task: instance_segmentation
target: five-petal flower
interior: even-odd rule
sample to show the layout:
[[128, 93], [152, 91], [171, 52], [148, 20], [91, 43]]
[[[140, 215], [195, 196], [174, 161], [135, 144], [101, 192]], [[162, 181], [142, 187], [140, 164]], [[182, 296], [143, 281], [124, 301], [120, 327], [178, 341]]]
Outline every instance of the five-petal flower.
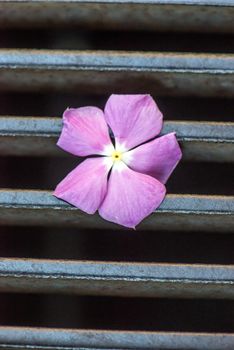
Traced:
[[[150, 95], [111, 95], [106, 104], [104, 112], [97, 107], [85, 107], [74, 109], [67, 109], [63, 115], [63, 129], [57, 144], [64, 150], [78, 156], [98, 155], [99, 157], [87, 158], [62, 180], [55, 189], [54, 195], [64, 200], [86, 212], [92, 214], [99, 210], [99, 214], [106, 220], [128, 227], [133, 228], [156, 209], [164, 199], [166, 190], [164, 185], [181, 158], [182, 154], [174, 132], [154, 139], [160, 132], [162, 127], [162, 115], [156, 104]], [[114, 144], [112, 143], [109, 132], [111, 128], [114, 138]]]

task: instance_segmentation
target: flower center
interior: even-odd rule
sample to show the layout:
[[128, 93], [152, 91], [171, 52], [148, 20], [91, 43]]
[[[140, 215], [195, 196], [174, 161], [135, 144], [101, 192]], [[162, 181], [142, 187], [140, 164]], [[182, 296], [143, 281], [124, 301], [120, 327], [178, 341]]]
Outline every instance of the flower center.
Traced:
[[112, 160], [115, 161], [120, 161], [122, 158], [122, 153], [118, 151], [114, 151], [112, 154]]

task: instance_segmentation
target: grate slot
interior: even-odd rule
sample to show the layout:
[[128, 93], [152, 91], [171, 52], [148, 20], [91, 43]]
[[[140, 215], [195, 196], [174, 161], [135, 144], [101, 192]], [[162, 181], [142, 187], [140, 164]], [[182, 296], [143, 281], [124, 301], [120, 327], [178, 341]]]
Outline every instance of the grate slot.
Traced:
[[80, 28], [103, 29], [114, 29], [121, 30], [125, 29], [144, 30], [175, 31], [228, 32], [234, 32], [233, 15], [234, 17], [234, 2], [231, 0], [152, 0], [145, 1], [141, 0], [127, 1], [123, 0], [99, 1], [94, 0], [90, 1], [84, 0], [52, 0], [48, 1], [40, 0], [35, 0], [31, 1], [27, 0], [14, 1], [10, 0], [1, 0], [0, 5], [0, 22], [2, 27], [33, 27], [76, 26]]
[[[157, 229], [166, 230], [177, 230], [181, 231], [188, 230], [201, 230], [215, 232], [233, 232], [234, 200], [234, 196], [217, 196], [195, 195], [176, 195], [168, 195], [158, 210], [140, 225], [138, 229], [146, 229], [153, 230]], [[22, 190], [4, 190], [3, 188], [0, 192], [0, 217], [2, 225], [26, 225], [35, 225], [42, 226], [49, 225], [58, 226], [63, 225], [76, 226], [90, 228], [119, 228], [118, 226], [103, 220], [97, 215], [88, 215], [79, 210], [52, 196], [51, 192], [31, 190], [26, 191]], [[61, 214], [66, 212], [66, 216]]]
[[0, 49], [0, 89], [6, 91], [37, 91], [42, 89], [46, 91], [74, 91], [88, 93], [92, 92], [97, 94], [109, 93], [111, 85], [112, 92], [145, 92], [145, 85], [149, 93], [156, 93], [160, 95], [181, 95], [233, 97], [234, 71], [234, 55], [210, 54], [149, 53], [133, 52], [93, 51], [25, 50], [6, 50]]
[[199, 333], [161, 332], [106, 331], [92, 330], [79, 330], [46, 328], [0, 327], [0, 348], [7, 349], [23, 349], [48, 350], [52, 349], [61, 350], [61, 349], [68, 350], [97, 350], [106, 349], [110, 350], [135, 349], [156, 349], [205, 350], [232, 350], [234, 342], [234, 335], [219, 333], [214, 334], [206, 333], [205, 334]]
[[26, 28], [10, 29], [1, 28], [2, 35], [0, 43], [0, 48], [16, 48], [17, 41], [17, 49], [48, 49], [71, 50], [116, 50], [141, 51], [145, 52], [149, 51], [170, 52], [188, 52], [188, 47], [190, 52], [205, 53], [234, 53], [233, 40], [233, 34], [222, 33], [197, 33], [169, 32], [141, 31], [95, 30], [96, 31], [65, 26], [65, 28], [57, 28], [51, 27], [50, 30], [44, 28], [32, 28], [29, 30]]
[[142, 297], [186, 298], [234, 299], [234, 266], [210, 265], [157, 264], [137, 263], [120, 263], [93, 261], [78, 261], [22, 259], [0, 259], [0, 292], [51, 293], [109, 296]]
[[[84, 261], [129, 262], [155, 263], [160, 264], [168, 263], [175, 264], [179, 262], [180, 264], [233, 265], [234, 261], [233, 250], [234, 238], [234, 234], [227, 234], [223, 235], [220, 233], [213, 234], [202, 232], [167, 232], [158, 230], [154, 233], [151, 231], [136, 230], [133, 234], [130, 230], [98, 230], [100, 231], [66, 227], [50, 227], [2, 226], [0, 232], [0, 239], [2, 243], [0, 246], [0, 254], [1, 258], [55, 259]], [[56, 238], [56, 244], [53, 243]]]
[[234, 304], [233, 300], [211, 299], [193, 299], [149, 298], [104, 297], [52, 294], [20, 293], [1, 293], [2, 309], [0, 322], [0, 326], [34, 327], [42, 327], [72, 329], [116, 330], [133, 331], [193, 332], [214, 333], [233, 333]]
[[[88, 105], [92, 106], [96, 106], [103, 109], [111, 91], [104, 95], [94, 95], [91, 91], [87, 94], [78, 93], [74, 90], [68, 93], [63, 91], [55, 92], [12, 92], [8, 93], [0, 92], [0, 105], [1, 103], [0, 115], [4, 117], [8, 116], [17, 117], [47, 117], [52, 118], [60, 116], [63, 111], [68, 107], [75, 107]], [[217, 122], [233, 122], [233, 100], [229, 98], [182, 97], [161, 97], [152, 94], [164, 116], [165, 120]]]
[[[47, 118], [25, 117], [7, 117], [0, 117], [0, 149], [1, 155], [15, 155], [22, 156], [27, 155], [32, 156], [40, 156], [44, 155], [48, 156], [57, 155], [63, 156], [65, 154], [56, 148], [56, 142], [61, 130], [61, 126], [62, 122], [61, 118]], [[170, 133], [175, 131], [178, 139], [181, 143], [183, 148], [183, 160], [226, 162], [234, 162], [234, 123], [226, 123], [171, 121], [165, 122], [162, 134]]]

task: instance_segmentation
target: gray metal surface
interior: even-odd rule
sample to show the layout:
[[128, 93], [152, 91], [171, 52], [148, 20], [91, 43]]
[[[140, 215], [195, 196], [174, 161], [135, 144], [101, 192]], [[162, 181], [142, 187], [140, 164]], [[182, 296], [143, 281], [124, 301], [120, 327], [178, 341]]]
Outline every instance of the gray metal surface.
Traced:
[[55, 349], [59, 350], [63, 349], [70, 350], [98, 350], [105, 349], [111, 350], [138, 349], [142, 350], [146, 349], [157, 350], [161, 349], [194, 350], [233, 350], [234, 344], [234, 334], [212, 333], [196, 333], [164, 332], [123, 331], [110, 331], [88, 330], [57, 329], [49, 328], [36, 328], [4, 327], [0, 327], [0, 348], [7, 349], [41, 349], [46, 350]]
[[[184, 195], [167, 195], [165, 199], [157, 211], [152, 214], [139, 225], [136, 229], [194, 231], [198, 230], [212, 232], [227, 232], [234, 233], [234, 196]], [[49, 225], [56, 226], [65, 225], [92, 228], [119, 228], [119, 226], [108, 222], [102, 219], [97, 214], [93, 215], [86, 214], [81, 211], [54, 197], [51, 192], [34, 190], [32, 191], [2, 189], [0, 192], [0, 220], [1, 224], [10, 225], [33, 225], [44, 226]]]
[[[230, 54], [159, 53], [145, 52], [10, 50], [0, 49], [0, 92], [58, 92], [62, 94], [69, 92], [80, 94], [143, 93], [166, 96], [234, 97], [234, 55]], [[136, 297], [171, 298], [195, 298], [191, 303], [193, 311], [197, 299], [207, 299], [208, 306], [212, 301], [221, 305], [224, 298], [229, 305], [234, 299], [234, 265], [133, 263], [119, 262], [0, 258], [0, 293], [44, 293], [124, 297], [132, 298]], [[192, 32], [234, 33], [234, 0], [0, 0], [0, 28], [42, 28], [44, 33], [49, 28], [53, 29], [52, 37], [58, 35], [55, 27], [68, 27], [96, 31], [106, 29], [114, 30], [165, 31], [169, 32], [184, 31], [188, 36]], [[0, 327], [0, 349], [49, 350], [128, 350], [133, 349], [227, 350], [234, 350], [234, 334], [130, 331], [111, 331], [4, 327]], [[160, 231], [184, 231], [195, 236], [197, 231], [215, 233], [234, 233], [234, 196], [178, 195], [168, 195], [158, 210], [145, 220], [137, 229], [151, 230], [153, 235]], [[45, 226], [48, 231], [53, 226], [99, 229], [117, 230], [121, 228], [103, 220], [97, 215], [88, 215], [53, 197], [51, 192], [0, 189], [0, 231], [2, 225], [14, 225], [31, 226], [32, 234], [35, 226]], [[55, 146], [61, 127], [61, 118], [18, 118], [5, 116], [0, 118], [0, 154], [6, 156], [16, 155], [21, 156], [61, 156], [65, 154]], [[234, 123], [165, 122], [163, 133], [175, 131], [183, 149], [184, 160], [197, 161], [230, 162], [234, 160]], [[228, 330], [227, 321], [222, 328], [218, 320], [214, 320], [213, 329]], [[36, 313], [29, 321], [30, 326], [38, 322]], [[1, 323], [9, 322], [3, 312]], [[50, 45], [65, 45], [61, 41], [56, 43], [52, 40]], [[46, 244], [54, 244], [48, 237]], [[51, 306], [45, 303], [48, 313]], [[44, 325], [47, 321], [48, 314], [43, 320]], [[62, 302], [60, 311], [65, 310]], [[192, 322], [189, 329], [195, 329]], [[19, 318], [15, 323], [24, 321]], [[8, 303], [5, 308], [8, 313]]]
[[196, 54], [154, 53], [99, 51], [76, 51], [22, 50], [8, 50], [0, 49], [0, 89], [6, 91], [34, 91], [39, 90], [52, 91], [75, 91], [85, 93], [94, 93], [98, 94], [118, 92], [127, 93], [145, 92], [163, 95], [223, 96], [234, 97], [234, 55]]
[[0, 292], [55, 293], [89, 295], [121, 296], [126, 297], [200, 298], [234, 299], [234, 266], [183, 264], [132, 263], [114, 262], [86, 261], [48, 260], [24, 259], [6, 259], [0, 258]]
[[233, 21], [234, 11], [234, 0], [130, 0], [52, 0], [48, 1], [42, 0], [0, 0], [0, 27], [36, 27], [75, 26], [81, 28], [100, 29], [129, 30], [127, 29], [142, 30], [154, 30], [163, 31], [168, 30], [173, 31], [234, 32], [234, 25]]
[[[56, 143], [62, 127], [62, 122], [61, 118], [15, 117], [0, 117], [0, 151], [2, 155], [35, 156], [53, 155], [60, 156], [64, 156], [64, 152], [58, 149]], [[165, 122], [162, 134], [169, 133], [175, 131], [183, 149], [183, 160], [226, 162], [234, 162], [234, 123], [230, 123], [194, 122], [175, 121], [171, 122]]]

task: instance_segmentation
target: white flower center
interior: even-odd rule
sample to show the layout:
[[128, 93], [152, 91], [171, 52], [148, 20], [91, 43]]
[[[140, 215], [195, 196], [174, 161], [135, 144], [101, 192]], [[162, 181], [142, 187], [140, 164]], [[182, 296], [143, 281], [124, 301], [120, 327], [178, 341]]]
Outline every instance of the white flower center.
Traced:
[[118, 151], [115, 150], [112, 154], [111, 156], [113, 161], [113, 162], [120, 161], [122, 158], [122, 152]]
[[124, 145], [118, 144], [117, 146], [116, 144], [116, 149], [112, 148], [112, 151], [111, 148], [108, 149], [108, 153], [110, 153], [104, 157], [103, 162], [110, 170], [112, 167], [113, 171], [120, 171], [124, 170], [126, 166], [125, 161], [125, 155], [127, 155], [126, 148], [125, 149]]

